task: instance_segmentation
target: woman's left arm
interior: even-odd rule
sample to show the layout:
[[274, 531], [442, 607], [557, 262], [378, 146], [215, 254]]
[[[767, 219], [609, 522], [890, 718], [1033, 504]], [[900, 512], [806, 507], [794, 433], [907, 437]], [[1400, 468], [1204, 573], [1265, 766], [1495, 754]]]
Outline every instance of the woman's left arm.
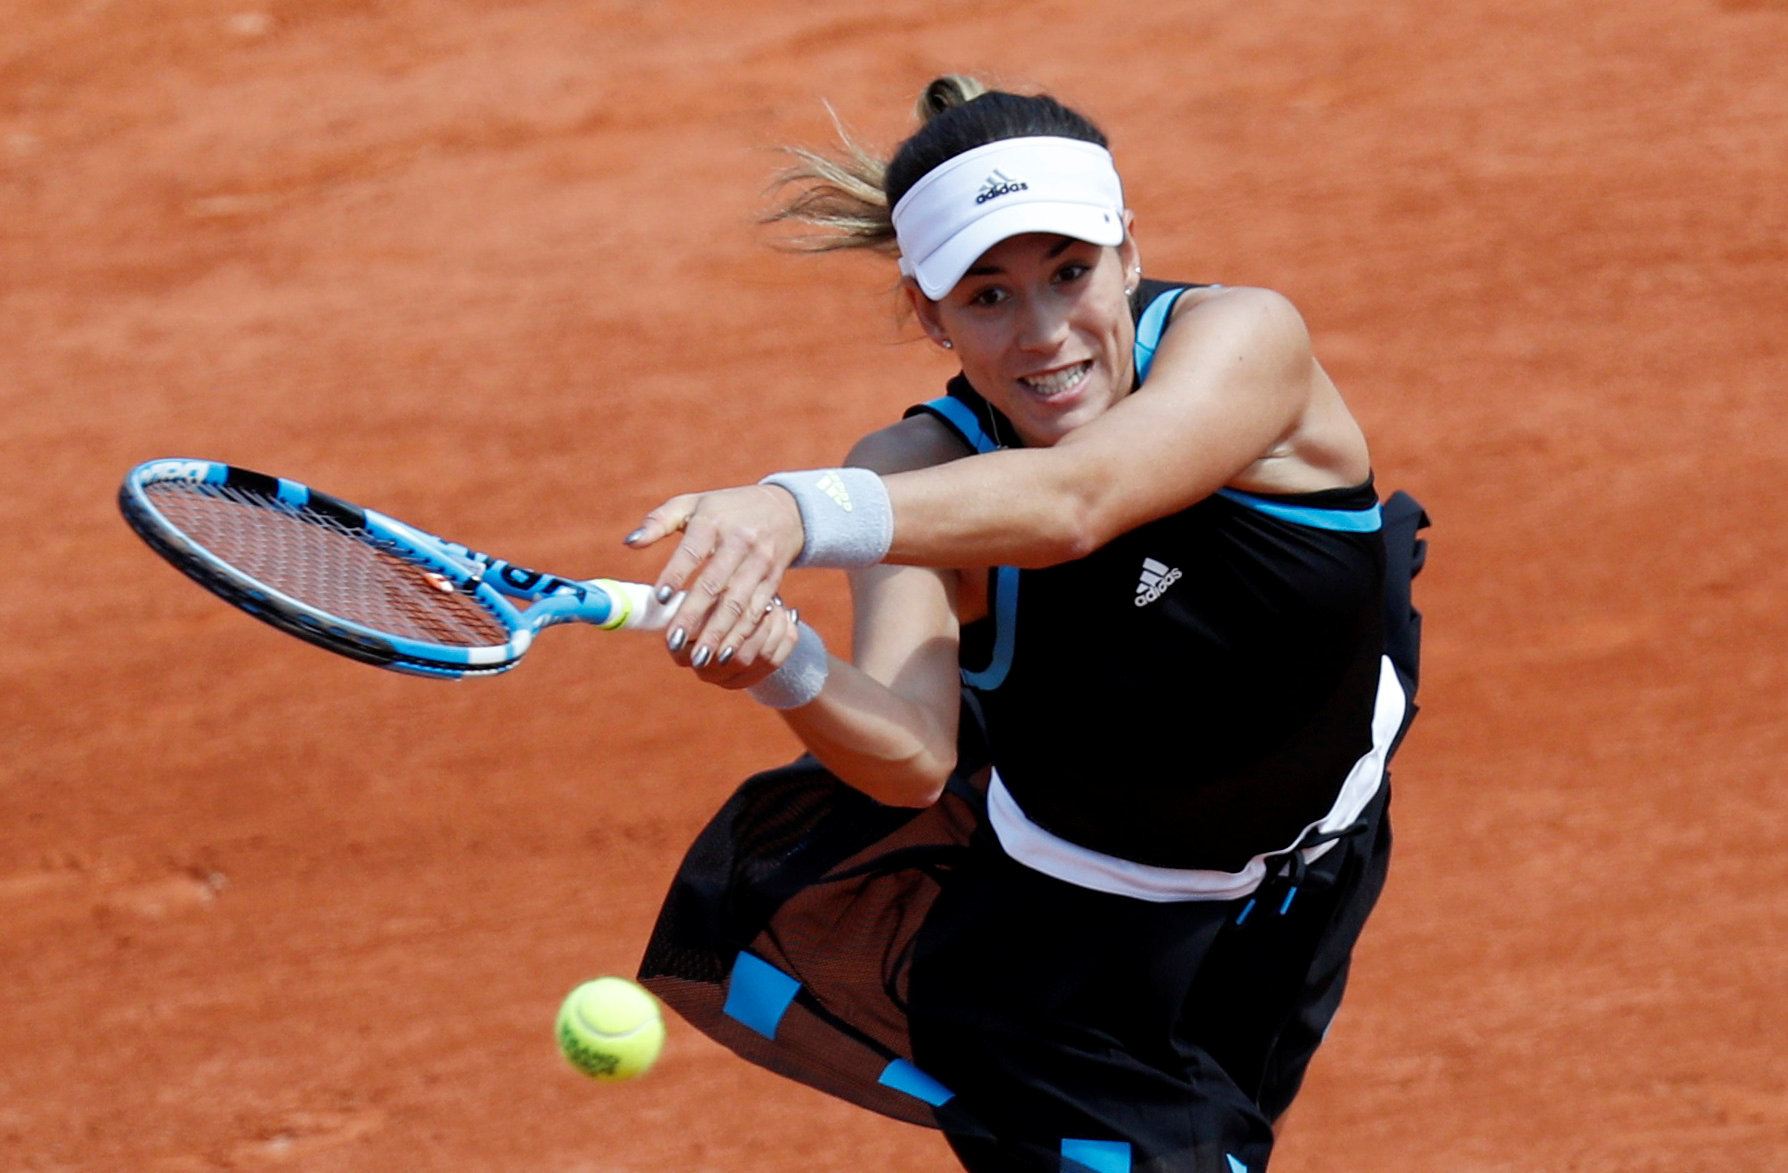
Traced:
[[[1290, 491], [1347, 484], [1344, 472], [1326, 467], [1329, 451], [1350, 451], [1348, 439], [1325, 434], [1353, 427], [1347, 412], [1328, 410], [1333, 390], [1315, 362], [1304, 321], [1287, 299], [1268, 290], [1235, 288], [1194, 293], [1163, 338], [1153, 362], [1146, 393], [1129, 395], [1049, 448], [1006, 449], [883, 478], [893, 515], [893, 537], [885, 562], [929, 567], [1046, 566], [1079, 558], [1141, 524], [1179, 511], [1238, 479], [1253, 488]], [[805, 536], [793, 497], [778, 487], [761, 485], [674, 498], [652, 512], [629, 542], [641, 547], [681, 528], [685, 537], [659, 576], [659, 585], [691, 592], [675, 623], [716, 642], [775, 593], [783, 572], [800, 555]]]
[[1284, 297], [1262, 289], [1222, 289], [1203, 294], [1173, 321], [1154, 357], [1145, 393], [1132, 394], [1048, 448], [1008, 448], [955, 464], [885, 479], [896, 522], [888, 562], [925, 565], [966, 563], [1039, 567], [1077, 559], [1146, 522], [1175, 513], [1269, 464], [1281, 479], [1303, 474], [1293, 444], [1327, 380], [1316, 366], [1304, 320]]

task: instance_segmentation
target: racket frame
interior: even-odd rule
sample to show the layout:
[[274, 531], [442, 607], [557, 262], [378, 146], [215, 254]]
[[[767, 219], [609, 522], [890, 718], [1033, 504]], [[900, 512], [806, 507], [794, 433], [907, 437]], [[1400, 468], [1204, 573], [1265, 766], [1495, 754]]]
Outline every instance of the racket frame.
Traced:
[[[191, 459], [161, 459], [144, 462], [129, 473], [119, 491], [119, 506], [127, 523], [147, 545], [200, 585], [232, 605], [293, 636], [355, 660], [396, 671], [437, 679], [500, 674], [514, 667], [540, 630], [560, 623], [583, 622], [606, 629], [663, 627], [681, 598], [658, 604], [648, 586], [608, 579], [577, 580], [546, 574], [489, 556], [297, 482], [214, 461]], [[442, 589], [470, 595], [507, 630], [510, 638], [496, 645], [463, 647], [407, 638], [347, 620], [287, 594], [214, 555], [159, 510], [147, 492], [151, 485], [168, 482], [187, 482], [266, 496], [294, 509], [322, 513], [358, 539], [379, 547], [442, 579]]]

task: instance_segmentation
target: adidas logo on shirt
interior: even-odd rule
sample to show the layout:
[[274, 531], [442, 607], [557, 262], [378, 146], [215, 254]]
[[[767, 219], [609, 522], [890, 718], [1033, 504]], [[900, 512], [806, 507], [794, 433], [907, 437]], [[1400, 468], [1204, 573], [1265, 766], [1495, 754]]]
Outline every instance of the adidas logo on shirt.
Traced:
[[1028, 189], [1028, 183], [1011, 179], [996, 169], [984, 182], [975, 199], [977, 205], [983, 204], [1001, 196]]
[[826, 472], [817, 483], [816, 487], [844, 511], [851, 512], [853, 507], [849, 494], [843, 482], [831, 472]]
[[1142, 607], [1154, 602], [1175, 582], [1183, 576], [1179, 568], [1171, 568], [1153, 558], [1145, 558], [1140, 578], [1136, 587], [1135, 606]]

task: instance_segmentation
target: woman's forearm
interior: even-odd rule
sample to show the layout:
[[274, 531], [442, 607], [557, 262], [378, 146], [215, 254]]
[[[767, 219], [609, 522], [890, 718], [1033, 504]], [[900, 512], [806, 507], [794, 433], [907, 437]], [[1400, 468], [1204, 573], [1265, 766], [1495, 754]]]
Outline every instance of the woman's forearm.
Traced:
[[1002, 565], [1025, 567], [1049, 566], [1081, 557], [1109, 539], [1100, 520], [1101, 495], [1093, 484], [1072, 475], [1058, 454], [1048, 450], [1004, 450], [885, 478], [895, 519], [892, 544], [885, 560], [891, 564], [957, 568]]
[[925, 806], [936, 800], [955, 765], [954, 706], [949, 719], [943, 719], [932, 709], [904, 698], [843, 659], [832, 656], [824, 690], [813, 703], [782, 713], [792, 730], [821, 763], [847, 783], [885, 805]]
[[1099, 416], [1046, 447], [1005, 449], [884, 477], [894, 520], [887, 560], [896, 564], [954, 567], [1004, 565], [1032, 568], [1078, 559], [1140, 525], [1188, 507], [1215, 492], [1279, 447], [1296, 429], [1323, 379], [1315, 365], [1301, 319], [1285, 299], [1262, 290], [1235, 291], [1211, 298], [1177, 324], [1157, 351], [1148, 390], [1126, 396]]

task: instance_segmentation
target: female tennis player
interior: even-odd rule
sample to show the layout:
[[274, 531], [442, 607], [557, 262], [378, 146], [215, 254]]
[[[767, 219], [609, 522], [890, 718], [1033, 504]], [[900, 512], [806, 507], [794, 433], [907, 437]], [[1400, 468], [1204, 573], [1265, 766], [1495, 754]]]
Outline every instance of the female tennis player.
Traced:
[[[1257, 1172], [1343, 993], [1351, 951], [1386, 876], [1388, 760], [1414, 711], [1416, 621], [1407, 592], [1421, 555], [1419, 506], [1402, 493], [1381, 507], [1363, 434], [1320, 365], [1298, 312], [1272, 291], [1143, 280], [1141, 250], [1104, 134], [1051, 98], [998, 92], [952, 76], [925, 89], [920, 127], [885, 166], [848, 142], [837, 159], [803, 152], [780, 217], [819, 226], [821, 247], [872, 247], [897, 254], [902, 289], [927, 337], [962, 363], [944, 394], [856, 444], [841, 468], [778, 473], [753, 486], [675, 496], [626, 540], [637, 548], [680, 534], [656, 585], [689, 592], [668, 634], [675, 660], [779, 709], [810, 755], [746, 782], [706, 830], [679, 872], [642, 966], [642, 978], [697, 1026], [753, 1061], [895, 1117], [940, 1127], [967, 1169]], [[789, 565], [849, 569], [855, 609], [852, 658], [838, 657], [776, 597]]]

